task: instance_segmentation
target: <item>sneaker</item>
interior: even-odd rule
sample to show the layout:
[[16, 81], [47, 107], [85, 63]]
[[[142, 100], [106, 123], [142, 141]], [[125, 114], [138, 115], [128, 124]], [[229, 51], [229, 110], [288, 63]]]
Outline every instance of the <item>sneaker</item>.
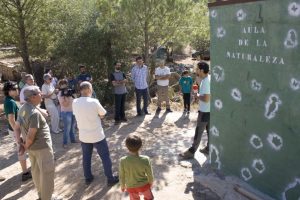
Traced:
[[151, 113], [147, 112], [145, 112], [145, 115], [151, 115]]
[[142, 113], [137, 113], [136, 117], [137, 115], [137, 117], [142, 116]]
[[169, 108], [168, 109], [167, 107], [166, 112], [174, 112]]
[[187, 150], [184, 152], [179, 154], [179, 156], [180, 156], [184, 159], [190, 159], [194, 158], [194, 154], [192, 153], [188, 150]]
[[4, 181], [6, 178], [2, 176], [0, 176], [0, 182]]
[[207, 145], [205, 148], [198, 150], [202, 153], [208, 155], [209, 153], [209, 147]]
[[161, 108], [159, 107], [157, 107], [156, 112], [160, 112], [161, 110]]
[[63, 198], [58, 196], [53, 196], [52, 195], [51, 200], [63, 200]]
[[22, 180], [23, 182], [28, 180], [32, 178], [31, 172], [29, 171], [27, 172], [22, 174]]
[[93, 175], [92, 178], [88, 179], [85, 180], [86, 185], [90, 185], [93, 181], [94, 179]]
[[63, 144], [62, 147], [65, 149], [67, 149], [67, 144]]
[[185, 108], [183, 112], [186, 112], [188, 110], [186, 109]]
[[53, 196], [52, 195], [51, 200], [63, 200], [63, 198], [61, 197], [55, 197]]
[[117, 176], [113, 176], [113, 179], [112, 180], [108, 180], [107, 182], [107, 186], [110, 187], [118, 183], [119, 181], [119, 177]]

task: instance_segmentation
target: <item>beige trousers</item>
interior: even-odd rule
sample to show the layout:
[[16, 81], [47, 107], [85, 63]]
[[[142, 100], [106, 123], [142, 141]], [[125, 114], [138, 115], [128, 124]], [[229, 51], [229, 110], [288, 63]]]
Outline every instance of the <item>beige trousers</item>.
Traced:
[[168, 93], [168, 87], [170, 86], [161, 86], [157, 85], [157, 94], [158, 98], [157, 105], [159, 107], [161, 107], [161, 103], [164, 101], [166, 101], [166, 108], [170, 108], [170, 105]]
[[33, 181], [38, 192], [38, 195], [41, 200], [51, 200], [52, 195], [54, 188], [54, 173], [55, 169], [54, 164], [54, 157], [52, 148], [43, 148], [45, 149], [35, 150], [30, 150], [28, 151], [30, 160], [31, 162], [31, 169]]

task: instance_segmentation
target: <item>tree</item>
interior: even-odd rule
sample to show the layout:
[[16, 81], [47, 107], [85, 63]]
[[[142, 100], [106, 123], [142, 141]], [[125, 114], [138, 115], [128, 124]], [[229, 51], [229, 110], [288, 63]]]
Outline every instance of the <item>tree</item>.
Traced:
[[190, 27], [196, 27], [192, 29], [191, 29], [188, 40], [190, 41], [192, 47], [197, 50], [202, 54], [208, 51], [209, 50], [210, 42], [210, 34], [209, 19], [208, 14], [209, 16], [207, 4], [208, 2], [207, 0], [203, 0], [196, 4], [192, 11], [193, 14], [192, 19], [189, 24]]
[[32, 69], [30, 63], [30, 56], [28, 44], [30, 36], [37, 30], [37, 25], [36, 21], [37, 17], [40, 13], [40, 10], [43, 6], [43, 0], [0, 0], [0, 25], [2, 32], [5, 31], [5, 33], [0, 39], [2, 43], [16, 45], [18, 52], [22, 58], [25, 68], [28, 73], [32, 73]]
[[151, 48], [155, 47], [158, 45], [163, 45], [170, 41], [176, 40], [186, 32], [184, 28], [191, 16], [191, 10], [195, 3], [189, 0], [121, 0], [120, 3], [121, 8], [119, 13], [124, 19], [123, 25], [126, 26], [128, 32], [131, 37], [131, 41], [135, 43], [136, 47], [141, 49], [144, 56], [145, 62], [148, 62], [150, 55], [149, 53]]

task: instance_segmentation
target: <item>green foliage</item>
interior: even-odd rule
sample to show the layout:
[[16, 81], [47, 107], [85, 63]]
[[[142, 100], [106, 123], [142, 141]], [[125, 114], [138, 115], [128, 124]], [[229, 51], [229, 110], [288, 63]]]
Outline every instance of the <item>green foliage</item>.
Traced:
[[[45, 54], [45, 50], [47, 45], [47, 33], [43, 32], [46, 28], [47, 24], [42, 16], [46, 13], [46, 5], [44, 1], [40, 0], [21, 0], [17, 1], [1, 0], [0, 3], [0, 44], [7, 44], [14, 45], [20, 49], [20, 29], [22, 29], [19, 19], [24, 21], [25, 34], [25, 38], [27, 42], [31, 55], [35, 56], [39, 56]], [[19, 13], [18, 9], [21, 9], [21, 13]]]
[[191, 30], [189, 37], [189, 40], [192, 47], [202, 53], [207, 51], [208, 49], [209, 51], [210, 39], [209, 18], [209, 13], [207, 6], [208, 0], [203, 0], [205, 1], [199, 1], [195, 6], [193, 9], [193, 14], [192, 21], [190, 21], [190, 26], [195, 28]]
[[[25, 18], [25, 26], [28, 37], [26, 38], [31, 58], [40, 58], [43, 60], [50, 60], [52, 64], [58, 67], [61, 75], [74, 74], [78, 74], [78, 64], [84, 64], [88, 67], [94, 78], [95, 84], [102, 90], [109, 90], [109, 84], [103, 82], [113, 70], [113, 62], [119, 60], [125, 63], [125, 71], [131, 67], [131, 59], [132, 55], [141, 54], [145, 56], [147, 60], [158, 46], [165, 45], [172, 40], [175, 48], [179, 49], [190, 43], [197, 48], [199, 39], [206, 41], [209, 36], [208, 31], [208, 23], [207, 10], [205, 2], [188, 0], [91, 0], [87, 1], [83, 0], [19, 0], [27, 5], [24, 10], [27, 14]], [[12, 44], [18, 47], [19, 39], [18, 29], [9, 24], [14, 22], [17, 16], [15, 12], [4, 15], [2, 5], [0, 8], [0, 16], [2, 20], [0, 23], [0, 44]], [[0, 6], [5, 2], [12, 2], [8, 0], [2, 0]]]
[[129, 33], [129, 41], [133, 41], [136, 45], [136, 49], [138, 53], [143, 53], [147, 61], [149, 52], [151, 48], [155, 48], [160, 45], [164, 45], [168, 42], [171, 41], [175, 42], [184, 40], [189, 31], [186, 25], [192, 16], [191, 10], [192, 10], [194, 3], [188, 0], [142, 0], [144, 1], [136, 0], [120, 0], [121, 13], [120, 13], [123, 17], [125, 27]]

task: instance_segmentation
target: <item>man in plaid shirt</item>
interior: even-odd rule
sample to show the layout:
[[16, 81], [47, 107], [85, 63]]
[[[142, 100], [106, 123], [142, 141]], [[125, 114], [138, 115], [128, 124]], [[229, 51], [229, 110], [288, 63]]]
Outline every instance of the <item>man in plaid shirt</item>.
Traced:
[[147, 109], [148, 103], [148, 85], [147, 81], [148, 77], [148, 68], [143, 62], [143, 58], [139, 56], [139, 57], [136, 58], [136, 63], [133, 67], [131, 73], [131, 77], [135, 85], [136, 99], [136, 101], [137, 115], [140, 116], [142, 115], [141, 102], [141, 97], [143, 97], [143, 101], [144, 105], [143, 110], [144, 114], [148, 115], [150, 114]]

